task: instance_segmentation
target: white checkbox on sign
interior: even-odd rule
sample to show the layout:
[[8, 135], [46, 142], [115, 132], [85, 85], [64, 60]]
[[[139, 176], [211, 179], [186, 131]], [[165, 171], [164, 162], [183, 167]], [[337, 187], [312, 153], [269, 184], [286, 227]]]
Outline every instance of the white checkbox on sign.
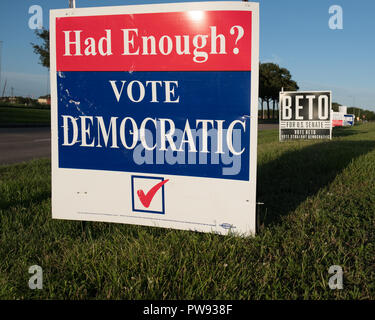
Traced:
[[161, 214], [165, 214], [165, 184], [170, 180], [166, 180], [162, 177], [136, 176], [131, 176], [132, 192], [132, 210], [136, 212], [143, 212]]

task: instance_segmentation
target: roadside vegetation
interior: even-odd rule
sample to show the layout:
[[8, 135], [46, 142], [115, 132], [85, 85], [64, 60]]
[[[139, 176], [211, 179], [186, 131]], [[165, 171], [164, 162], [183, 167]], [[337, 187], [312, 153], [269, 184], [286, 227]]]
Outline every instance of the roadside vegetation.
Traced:
[[20, 105], [0, 104], [0, 127], [5, 126], [10, 126], [33, 125], [50, 125], [50, 109], [45, 107], [29, 107]]

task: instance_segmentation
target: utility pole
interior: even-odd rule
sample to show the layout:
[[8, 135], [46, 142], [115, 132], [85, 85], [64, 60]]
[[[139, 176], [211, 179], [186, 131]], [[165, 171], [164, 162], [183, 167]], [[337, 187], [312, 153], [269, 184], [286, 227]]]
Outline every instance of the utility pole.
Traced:
[[1, 87], [1, 54], [3, 41], [0, 41], [0, 89]]
[[49, 95], [50, 94], [49, 89], [49, 69], [47, 72], [46, 90], [46, 95]]
[[11, 97], [14, 97], [14, 89], [15, 88], [11, 87]]
[[6, 89], [7, 79], [5, 79], [5, 82], [2, 94], [2, 97], [4, 97], [5, 89]]

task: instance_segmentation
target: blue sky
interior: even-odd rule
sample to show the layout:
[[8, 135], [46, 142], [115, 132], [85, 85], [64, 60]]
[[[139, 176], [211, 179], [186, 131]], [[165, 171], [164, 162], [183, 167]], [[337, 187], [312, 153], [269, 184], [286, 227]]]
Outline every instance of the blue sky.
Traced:
[[[350, 106], [355, 105], [375, 111], [375, 18], [375, 1], [371, 0], [356, 1], [352, 0], [260, 0], [260, 33], [260, 61], [265, 62], [274, 62], [290, 70], [294, 79], [298, 82], [301, 90], [332, 90], [334, 101]], [[0, 41], [2, 41], [1, 76], [1, 94], [6, 78], [7, 82], [6, 95], [10, 95], [12, 86], [15, 95], [31, 96], [35, 97], [46, 94], [49, 89], [48, 78], [48, 71], [38, 63], [38, 57], [34, 54], [30, 42], [38, 42], [33, 30], [29, 29], [28, 22], [31, 16], [28, 12], [31, 5], [40, 5], [43, 10], [43, 25], [48, 28], [49, 22], [49, 9], [68, 7], [68, 0], [0, 0]], [[158, 0], [76, 0], [78, 7], [158, 3], [165, 2], [187, 2], [175, 0], [168, 1]], [[328, 25], [330, 15], [328, 11], [331, 5], [340, 5], [343, 10], [343, 30], [331, 30]]]

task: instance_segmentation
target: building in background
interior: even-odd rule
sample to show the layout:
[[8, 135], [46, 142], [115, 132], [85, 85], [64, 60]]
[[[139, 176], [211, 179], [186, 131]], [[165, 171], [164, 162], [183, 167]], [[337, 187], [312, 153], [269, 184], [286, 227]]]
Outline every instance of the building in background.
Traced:
[[37, 99], [39, 100], [37, 100], [39, 104], [43, 104], [50, 105], [51, 103], [51, 99], [50, 95], [45, 95], [47, 96], [42, 96]]

